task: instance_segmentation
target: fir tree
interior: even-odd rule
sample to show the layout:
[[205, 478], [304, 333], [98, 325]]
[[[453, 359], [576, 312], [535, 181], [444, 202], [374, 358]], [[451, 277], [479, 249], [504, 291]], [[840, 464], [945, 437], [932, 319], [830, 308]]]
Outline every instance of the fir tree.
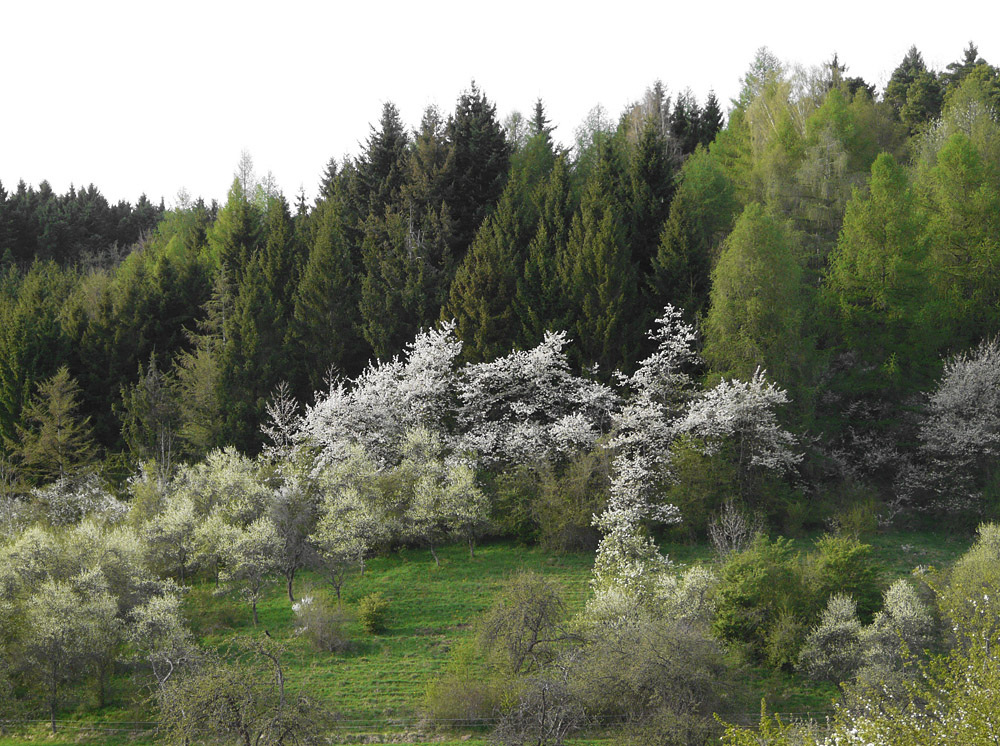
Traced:
[[513, 182], [509, 182], [494, 213], [486, 220], [459, 268], [452, 284], [448, 304], [443, 314], [445, 319], [454, 318], [457, 322], [456, 333], [464, 343], [463, 351], [470, 361], [492, 360], [510, 349], [517, 335], [517, 328], [514, 305], [517, 282], [524, 259], [519, 249], [523, 242], [524, 228], [515, 203], [516, 187]]
[[320, 388], [327, 371], [333, 366], [349, 375], [357, 375], [365, 362], [365, 348], [360, 337], [358, 304], [360, 287], [341, 226], [338, 205], [331, 200], [326, 200], [317, 209], [314, 238], [308, 260], [294, 297], [293, 319], [289, 330], [291, 353], [298, 374], [294, 392], [300, 400]]
[[636, 346], [637, 327], [641, 320], [636, 308], [637, 292], [635, 272], [625, 233], [622, 207], [615, 195], [613, 169], [609, 156], [605, 153], [588, 184], [579, 213], [573, 221], [568, 239], [566, 257], [562, 270], [564, 286], [574, 322], [573, 334], [579, 345], [580, 361], [586, 365], [595, 364], [606, 374], [631, 358]]
[[507, 177], [510, 155], [510, 148], [501, 125], [496, 116], [496, 108], [473, 82], [469, 90], [460, 95], [454, 115], [448, 120], [447, 131], [449, 154], [447, 166], [448, 202], [452, 218], [455, 222], [454, 245], [456, 258], [460, 258], [468, 248], [485, 217], [491, 213], [503, 190]]
[[561, 156], [557, 160], [541, 193], [542, 199], [540, 215], [534, 235], [529, 242], [522, 275], [518, 279], [514, 302], [520, 330], [517, 337], [525, 350], [541, 342], [545, 331], [566, 328], [569, 322], [564, 291], [560, 278], [560, 264], [564, 262], [572, 209], [568, 170], [565, 156]]

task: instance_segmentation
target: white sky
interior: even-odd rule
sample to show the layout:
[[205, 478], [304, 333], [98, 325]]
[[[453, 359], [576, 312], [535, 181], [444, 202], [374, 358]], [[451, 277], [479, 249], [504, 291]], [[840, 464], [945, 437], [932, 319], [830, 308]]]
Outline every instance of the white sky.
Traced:
[[328, 158], [358, 153], [385, 101], [395, 102], [407, 126], [416, 127], [427, 104], [437, 104], [446, 115], [473, 78], [504, 116], [514, 109], [529, 114], [536, 98], [543, 97], [557, 139], [568, 145], [586, 112], [600, 102], [614, 118], [659, 77], [673, 94], [689, 86], [702, 102], [711, 87], [726, 107], [757, 48], [765, 44], [782, 60], [809, 66], [829, 60], [835, 50], [851, 74], [882, 85], [912, 43], [917, 45], [929, 65], [938, 69], [959, 58], [970, 38], [989, 62], [1000, 65], [1000, 1], [984, 0], [955, 4], [874, 0], [831, 3], [785, 2], [680, 2], [676, 0], [589, 2], [438, 0], [351, 2], [174, 0], [155, 4], [146, 0], [60, 2], [0, 0], [0, 49], [4, 72], [0, 95], [0, 181], [11, 191], [20, 179], [35, 185], [46, 178], [57, 192], [93, 182], [109, 200], [164, 197], [169, 207], [182, 186], [193, 196], [224, 199], [242, 149], [251, 152], [259, 175], [271, 170], [290, 202], [302, 185], [311, 200]]

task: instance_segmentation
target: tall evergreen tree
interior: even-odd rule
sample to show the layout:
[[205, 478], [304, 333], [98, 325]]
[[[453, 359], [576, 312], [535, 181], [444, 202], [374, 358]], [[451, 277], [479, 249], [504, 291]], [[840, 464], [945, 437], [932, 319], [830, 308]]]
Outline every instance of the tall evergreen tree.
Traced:
[[434, 290], [437, 286], [435, 271], [421, 256], [418, 235], [412, 230], [407, 215], [390, 211], [381, 217], [370, 215], [365, 225], [365, 235], [362, 250], [363, 269], [360, 303], [361, 328], [364, 338], [378, 358], [385, 359], [401, 351], [421, 327], [427, 327], [435, 321], [439, 308], [434, 301]]
[[491, 360], [509, 351], [518, 334], [514, 304], [518, 278], [524, 263], [524, 256], [520, 249], [524, 241], [525, 228], [516, 203], [517, 188], [512, 180], [505, 189], [495, 212], [487, 218], [458, 269], [450, 291], [449, 302], [443, 314], [445, 318], [456, 318], [457, 334], [464, 341], [463, 354], [471, 361]]
[[723, 126], [724, 116], [714, 91], [710, 91], [706, 99], [705, 106], [701, 109], [698, 125], [698, 142], [707, 148], [714, 140], [716, 136]]
[[292, 324], [289, 331], [291, 353], [296, 373], [294, 384], [297, 398], [304, 401], [308, 395], [320, 389], [325, 375], [332, 366], [351, 376], [359, 374], [366, 360], [365, 347], [360, 335], [359, 299], [360, 285], [341, 226], [338, 203], [327, 199], [317, 207], [316, 223], [313, 242], [307, 263], [295, 293]]
[[725, 171], [708, 151], [699, 148], [687, 160], [682, 168], [677, 193], [671, 203], [669, 217], [664, 225], [649, 281], [652, 297], [650, 306], [660, 308], [669, 303], [684, 309], [693, 317], [707, 309], [711, 269], [718, 257], [722, 240], [731, 228], [737, 208], [734, 188]]
[[574, 321], [572, 332], [578, 343], [579, 361], [585, 365], [596, 364], [605, 375], [632, 358], [637, 345], [638, 328], [642, 321], [637, 305], [637, 286], [634, 266], [626, 237], [624, 211], [616, 194], [613, 162], [609, 153], [604, 153], [587, 186], [579, 212], [573, 220], [568, 239], [565, 262], [562, 271], [570, 313]]
[[458, 100], [455, 112], [449, 120], [446, 131], [449, 148], [447, 171], [448, 202], [452, 218], [455, 222], [454, 245], [456, 259], [460, 258], [469, 247], [483, 221], [492, 211], [503, 190], [507, 177], [510, 155], [510, 148], [501, 125], [496, 116], [496, 108], [473, 82], [468, 90], [462, 93]]
[[529, 242], [522, 275], [518, 278], [515, 299], [515, 307], [520, 329], [518, 339], [523, 348], [527, 349], [540, 343], [545, 331], [567, 328], [569, 321], [564, 290], [561, 280], [560, 265], [566, 261], [566, 248], [573, 209], [566, 156], [558, 157], [541, 194], [541, 209], [534, 235]]
[[357, 161], [357, 193], [359, 211], [382, 216], [388, 206], [396, 208], [400, 205], [403, 186], [407, 177], [409, 137], [394, 104], [388, 102], [384, 104], [378, 129], [373, 128], [363, 153]]
[[220, 209], [216, 220], [209, 230], [207, 236], [209, 256], [216, 266], [224, 266], [227, 272], [234, 282], [239, 283], [258, 244], [260, 228], [260, 216], [251, 201], [251, 195], [246, 194], [243, 182], [237, 175], [229, 191], [226, 204]]

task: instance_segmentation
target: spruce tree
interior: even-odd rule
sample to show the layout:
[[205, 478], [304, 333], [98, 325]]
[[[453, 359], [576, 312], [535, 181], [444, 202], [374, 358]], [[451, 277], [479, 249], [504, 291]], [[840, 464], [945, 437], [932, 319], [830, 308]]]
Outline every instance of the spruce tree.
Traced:
[[303, 400], [322, 386], [323, 378], [332, 366], [351, 376], [358, 375], [367, 359], [359, 328], [359, 305], [360, 285], [342, 229], [338, 205], [333, 200], [326, 200], [317, 207], [314, 237], [308, 260], [295, 293], [292, 320], [289, 331], [291, 355], [297, 375], [294, 383], [296, 398]]
[[714, 91], [710, 91], [706, 99], [705, 105], [701, 111], [698, 126], [698, 142], [707, 148], [714, 140], [717, 134], [723, 129], [723, 113]]
[[216, 266], [223, 266], [236, 283], [240, 282], [252, 255], [258, 246], [260, 223], [259, 212], [246, 192], [240, 178], [236, 176], [229, 191], [226, 204], [221, 208], [215, 221], [208, 231], [207, 238], [210, 257]]
[[494, 213], [486, 220], [458, 269], [451, 287], [448, 305], [443, 313], [444, 318], [456, 318], [457, 324], [456, 333], [464, 343], [463, 352], [469, 361], [491, 360], [510, 350], [517, 336], [518, 327], [514, 307], [517, 281], [524, 263], [523, 253], [519, 250], [524, 240], [524, 229], [515, 200], [518, 189], [513, 182], [509, 182]]
[[572, 333], [578, 344], [580, 362], [585, 365], [597, 364], [604, 376], [632, 358], [637, 346], [637, 332], [642, 319], [638, 309], [635, 270], [626, 237], [623, 209], [616, 196], [611, 158], [605, 152], [588, 184], [579, 212], [573, 220], [568, 239], [565, 261], [561, 270], [573, 326]]
[[409, 137], [394, 104], [388, 102], [384, 104], [378, 130], [373, 127], [364, 152], [357, 161], [357, 194], [359, 211], [365, 214], [372, 213], [379, 216], [383, 215], [387, 207], [399, 207], [401, 200], [402, 191], [407, 175]]
[[454, 254], [458, 260], [469, 247], [483, 221], [492, 211], [503, 190], [507, 177], [510, 155], [510, 148], [501, 125], [496, 116], [496, 108], [473, 82], [469, 90], [462, 93], [446, 129], [449, 148], [447, 167], [448, 201], [451, 217], [455, 221]]
[[382, 217], [370, 216], [366, 222], [362, 252], [363, 270], [360, 301], [361, 328], [363, 336], [377, 358], [385, 359], [400, 352], [420, 328], [430, 326], [435, 320], [440, 308], [434, 303], [435, 271], [424, 259], [419, 235], [412, 229], [407, 216], [398, 212], [389, 211]]
[[711, 268], [718, 255], [722, 239], [731, 229], [737, 206], [734, 188], [725, 171], [706, 150], [700, 148], [687, 159], [682, 169], [678, 189], [670, 207], [669, 217], [664, 225], [649, 281], [653, 307], [660, 308], [669, 303], [684, 309], [694, 318], [707, 308]]
[[545, 331], [564, 329], [569, 323], [565, 293], [561, 281], [560, 264], [564, 262], [572, 211], [569, 177], [565, 156], [561, 156], [557, 160], [540, 195], [542, 200], [540, 214], [534, 234], [528, 245], [523, 272], [517, 281], [514, 303], [519, 327], [518, 340], [523, 348], [527, 349], [540, 343]]

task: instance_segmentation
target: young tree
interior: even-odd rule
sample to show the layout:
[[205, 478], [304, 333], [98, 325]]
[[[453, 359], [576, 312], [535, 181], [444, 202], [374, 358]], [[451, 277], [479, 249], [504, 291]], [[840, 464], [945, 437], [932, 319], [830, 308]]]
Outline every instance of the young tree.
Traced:
[[798, 669], [810, 678], [828, 681], [838, 686], [853, 675], [861, 663], [861, 625], [853, 598], [844, 594], [833, 594], [829, 599], [818, 625], [811, 630], [799, 655]]
[[67, 366], [62, 366], [54, 376], [39, 384], [35, 395], [25, 411], [23, 420], [32, 425], [28, 427], [17, 426], [20, 442], [16, 448], [26, 469], [42, 481], [65, 478], [90, 466], [96, 458], [97, 452], [88, 428], [89, 418], [79, 416], [79, 386], [70, 375]]
[[750, 378], [758, 367], [766, 367], [777, 380], [795, 380], [805, 341], [801, 333], [802, 313], [802, 274], [788, 225], [756, 203], [747, 207], [736, 222], [713, 272], [710, 310], [705, 323], [705, 358], [716, 371], [742, 378]]
[[272, 521], [268, 518], [259, 518], [244, 529], [232, 532], [224, 549], [225, 564], [219, 574], [223, 590], [237, 590], [251, 606], [254, 627], [258, 625], [257, 605], [273, 575], [279, 571], [279, 557], [282, 549], [280, 537]]

